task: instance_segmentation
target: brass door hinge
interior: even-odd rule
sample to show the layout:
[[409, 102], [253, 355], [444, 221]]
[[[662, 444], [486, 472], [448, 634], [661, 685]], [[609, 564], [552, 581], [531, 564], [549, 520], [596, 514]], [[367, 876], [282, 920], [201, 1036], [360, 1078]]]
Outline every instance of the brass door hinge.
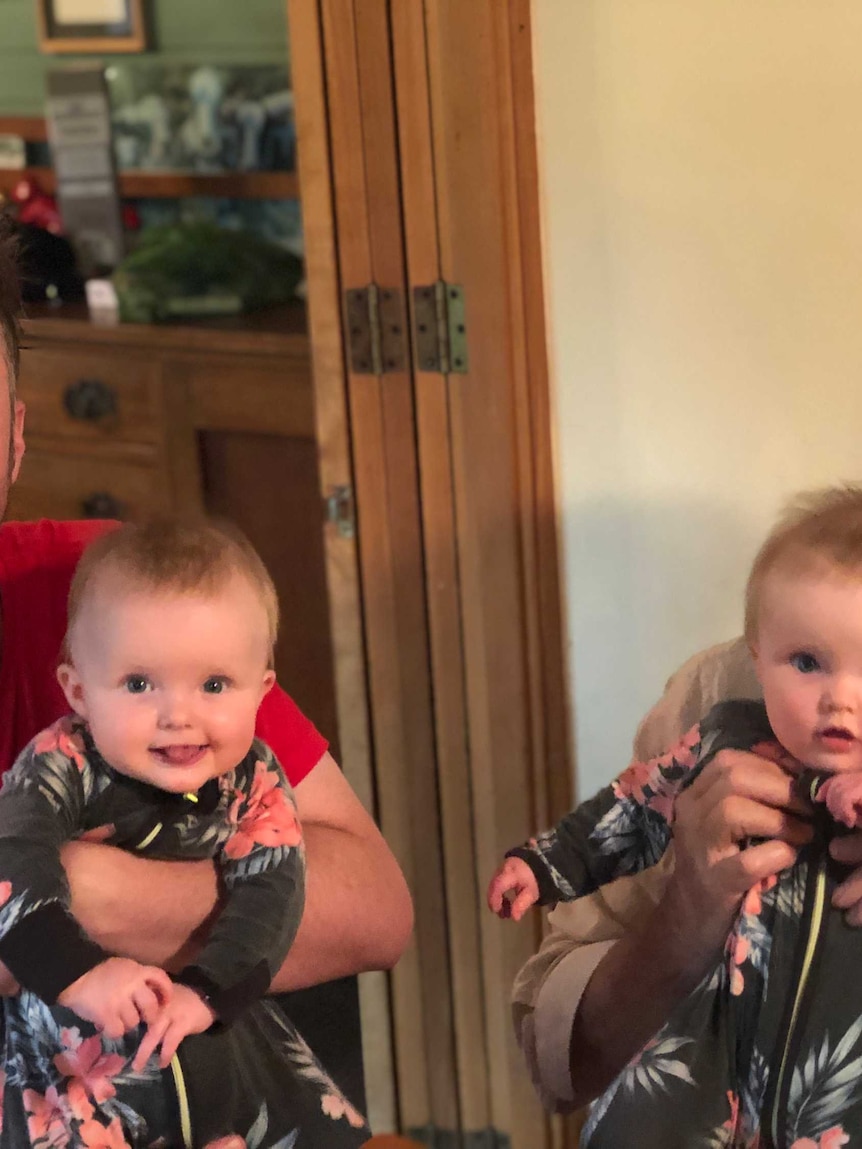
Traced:
[[418, 370], [447, 374], [468, 372], [468, 359], [464, 291], [460, 285], [448, 284], [441, 280], [431, 285], [415, 287], [413, 291], [413, 313], [416, 366]]
[[407, 367], [406, 344], [407, 340], [406, 319], [403, 296], [400, 290], [393, 288], [382, 288], [373, 283], [365, 287], [349, 289], [345, 293], [345, 316], [350, 364], [352, 373], [377, 375], [405, 371]]

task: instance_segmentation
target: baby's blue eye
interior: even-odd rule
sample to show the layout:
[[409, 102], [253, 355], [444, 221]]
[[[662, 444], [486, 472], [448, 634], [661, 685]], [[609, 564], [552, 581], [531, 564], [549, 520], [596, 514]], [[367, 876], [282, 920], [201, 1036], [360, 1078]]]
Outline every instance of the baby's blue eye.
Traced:
[[226, 687], [227, 683], [226, 679], [222, 676], [212, 676], [205, 681], [203, 685], [204, 692], [212, 694], [221, 694]]
[[134, 694], [141, 694], [146, 692], [150, 686], [149, 680], [143, 675], [129, 675], [125, 680], [125, 687], [128, 692]]
[[798, 671], [803, 674], [810, 674], [815, 672], [820, 669], [820, 665], [816, 657], [809, 652], [802, 651], [794, 654], [790, 657], [790, 664]]

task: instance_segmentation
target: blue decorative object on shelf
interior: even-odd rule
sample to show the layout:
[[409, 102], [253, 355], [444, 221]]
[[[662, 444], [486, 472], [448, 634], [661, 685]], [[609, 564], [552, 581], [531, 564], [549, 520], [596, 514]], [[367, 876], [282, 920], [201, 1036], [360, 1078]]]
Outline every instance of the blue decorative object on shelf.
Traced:
[[184, 65], [135, 62], [109, 65], [106, 71], [111, 101], [115, 150], [119, 169], [211, 173], [231, 171], [292, 171], [295, 166], [296, 139], [293, 98], [285, 68], [278, 65]]

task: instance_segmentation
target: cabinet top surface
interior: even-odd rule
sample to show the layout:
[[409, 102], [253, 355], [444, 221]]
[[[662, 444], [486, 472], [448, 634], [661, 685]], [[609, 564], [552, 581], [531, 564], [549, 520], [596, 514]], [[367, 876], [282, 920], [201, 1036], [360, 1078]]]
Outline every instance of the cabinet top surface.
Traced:
[[308, 357], [307, 315], [305, 305], [298, 302], [242, 315], [185, 321], [175, 324], [125, 324], [113, 319], [93, 319], [85, 304], [28, 305], [23, 323], [24, 349], [49, 343], [101, 344], [144, 348], [150, 351], [275, 354]]

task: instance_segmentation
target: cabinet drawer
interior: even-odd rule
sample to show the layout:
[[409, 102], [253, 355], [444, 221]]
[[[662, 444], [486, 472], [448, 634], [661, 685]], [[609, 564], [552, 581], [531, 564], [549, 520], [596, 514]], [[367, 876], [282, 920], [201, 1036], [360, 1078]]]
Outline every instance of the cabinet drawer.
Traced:
[[45, 517], [58, 519], [103, 518], [134, 518], [170, 510], [170, 494], [163, 470], [154, 459], [150, 462], [121, 461], [71, 453], [45, 452], [37, 450], [27, 451], [19, 479], [10, 493], [8, 518], [31, 520]]
[[302, 438], [315, 438], [313, 383], [308, 363], [274, 362], [264, 366], [257, 364], [224, 364], [213, 360], [191, 362], [185, 369], [190, 390], [194, 421], [201, 429], [252, 432]]
[[158, 364], [143, 357], [102, 350], [88, 351], [35, 348], [23, 351], [18, 394], [27, 404], [27, 431], [31, 436], [64, 437], [90, 441], [113, 440], [152, 443], [159, 442], [161, 411]]

